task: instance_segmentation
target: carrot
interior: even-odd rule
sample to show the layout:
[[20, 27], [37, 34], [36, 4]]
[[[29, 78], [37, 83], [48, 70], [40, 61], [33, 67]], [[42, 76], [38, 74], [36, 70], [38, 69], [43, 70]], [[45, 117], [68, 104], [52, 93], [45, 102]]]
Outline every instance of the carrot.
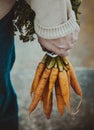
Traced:
[[47, 118], [48, 119], [49, 119], [52, 111], [52, 107], [53, 103], [52, 101], [53, 97], [53, 93], [51, 93], [50, 98], [48, 103], [48, 96], [49, 90], [48, 86], [49, 82], [47, 82], [47, 84], [44, 90], [43, 97], [43, 109], [45, 114]]
[[35, 92], [32, 102], [29, 108], [30, 113], [35, 109], [37, 105], [43, 94], [44, 89], [48, 80], [51, 70], [52, 69], [45, 68], [45, 69], [42, 75], [38, 85]]
[[49, 90], [48, 97], [48, 102], [50, 97], [50, 96], [56, 81], [58, 74], [58, 70], [57, 65], [53, 67], [51, 71], [51, 73], [49, 79], [49, 87], [48, 85]]
[[37, 67], [34, 79], [31, 87], [30, 93], [32, 96], [33, 91], [34, 93], [37, 87], [41, 76], [45, 67], [45, 64], [41, 62], [40, 62]]
[[70, 89], [70, 74], [69, 70], [65, 73], [67, 73], [67, 75], [69, 87]]
[[[70, 82], [70, 75], [69, 70], [66, 72], [68, 81], [69, 90], [69, 94], [70, 94], [70, 85], [71, 87]], [[70, 97], [71, 96], [69, 96], [69, 97]]]
[[69, 87], [68, 82], [67, 75], [65, 70], [61, 71], [60, 70], [58, 77], [59, 82], [62, 95], [65, 103], [70, 113], [70, 98]]
[[61, 92], [60, 86], [58, 80], [57, 80], [55, 84], [55, 90], [57, 103], [58, 113], [59, 111], [60, 115], [63, 115], [64, 113], [64, 100], [62, 95]]
[[79, 83], [74, 69], [71, 63], [69, 61], [69, 66], [70, 78], [70, 82], [71, 86], [74, 90], [76, 93], [77, 94], [82, 97], [82, 91]]

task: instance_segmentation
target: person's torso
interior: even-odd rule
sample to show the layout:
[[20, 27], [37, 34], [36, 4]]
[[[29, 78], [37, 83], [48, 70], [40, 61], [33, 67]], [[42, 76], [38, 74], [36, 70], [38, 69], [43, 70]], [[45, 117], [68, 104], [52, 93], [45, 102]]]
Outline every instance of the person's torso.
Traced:
[[0, 0], [0, 20], [9, 12], [15, 3], [16, 0]]

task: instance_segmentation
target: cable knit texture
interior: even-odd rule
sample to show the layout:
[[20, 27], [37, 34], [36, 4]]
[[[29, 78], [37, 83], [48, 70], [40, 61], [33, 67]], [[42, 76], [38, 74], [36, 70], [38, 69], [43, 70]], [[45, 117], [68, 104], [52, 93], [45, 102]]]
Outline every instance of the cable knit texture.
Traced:
[[29, 1], [31, 8], [35, 11], [36, 15], [34, 22], [34, 26], [36, 34], [37, 34], [43, 38], [48, 39], [54, 39], [62, 37], [67, 35], [71, 33], [76, 29], [79, 29], [79, 27], [77, 23], [76, 24], [76, 20], [74, 12], [73, 13], [72, 8], [70, 0], [31, 0], [31, 3], [30, 0], [25, 0], [28, 1]]
[[38, 35], [44, 38], [49, 39], [54, 39], [62, 37], [67, 35], [73, 32], [77, 29], [80, 29], [77, 23], [76, 24], [76, 19], [73, 11], [72, 14], [70, 18], [68, 19], [70, 20], [66, 20], [68, 21], [64, 23], [56, 26], [46, 27], [47, 26], [42, 26], [39, 22], [37, 18], [36, 17], [34, 23], [35, 25], [35, 30]]

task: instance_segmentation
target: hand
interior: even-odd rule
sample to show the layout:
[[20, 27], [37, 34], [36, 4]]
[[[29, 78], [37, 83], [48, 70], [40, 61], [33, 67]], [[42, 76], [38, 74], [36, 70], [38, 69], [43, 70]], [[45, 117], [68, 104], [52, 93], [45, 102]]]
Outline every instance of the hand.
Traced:
[[38, 41], [40, 44], [43, 50], [43, 51], [47, 51], [48, 50], [55, 53], [56, 54], [60, 56], [65, 56], [69, 55], [69, 53], [72, 48], [74, 44], [74, 42], [75, 44], [78, 39], [78, 35], [80, 30], [75, 30], [74, 32], [64, 37], [59, 38], [55, 39], [45, 39], [41, 37], [38, 36]]

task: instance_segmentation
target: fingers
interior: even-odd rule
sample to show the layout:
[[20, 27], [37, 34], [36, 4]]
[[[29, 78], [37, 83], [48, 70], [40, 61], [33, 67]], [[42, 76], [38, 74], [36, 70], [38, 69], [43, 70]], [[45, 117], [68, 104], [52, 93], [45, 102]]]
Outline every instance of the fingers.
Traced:
[[49, 42], [48, 44], [47, 40], [44, 45], [44, 41], [40, 41], [39, 39], [39, 42], [41, 46], [43, 51], [48, 51], [48, 50], [55, 53], [56, 54], [60, 56], [65, 56], [69, 55], [70, 51], [70, 49], [73, 47], [67, 46], [69, 47], [64, 46], [66, 47], [62, 46], [64, 47], [60, 46], [62, 47], [58, 46], [60, 47], [56, 46], [54, 46], [56, 45], [51, 43], [53, 42]]
[[38, 42], [40, 43], [40, 47], [41, 46], [43, 51], [48, 51], [48, 50], [57, 54], [58, 52], [58, 46], [57, 48], [53, 42], [53, 40], [44, 39], [40, 37], [38, 37]]
[[58, 48], [56, 52], [56, 54], [62, 57], [65, 56], [69, 55], [70, 51], [70, 49], [65, 50], [64, 48], [60, 48], [62, 49]]
[[55, 39], [46, 39], [39, 37], [38, 36], [38, 41], [40, 44], [43, 50], [43, 51], [47, 51], [48, 50], [55, 53], [56, 54], [60, 56], [65, 56], [69, 55], [70, 52], [74, 44], [74, 42], [75, 44], [78, 39], [79, 31], [81, 30], [75, 30], [74, 32], [64, 37], [59, 38]]
[[54, 40], [50, 40], [49, 42], [49, 40], [41, 39], [39, 38], [38, 40], [41, 46], [43, 51], [47, 51], [48, 50], [55, 53], [56, 54], [60, 56], [65, 56], [69, 55], [70, 51], [70, 49], [71, 49], [73, 45], [71, 44], [64, 44], [66, 43], [63, 44], [59, 43]]

